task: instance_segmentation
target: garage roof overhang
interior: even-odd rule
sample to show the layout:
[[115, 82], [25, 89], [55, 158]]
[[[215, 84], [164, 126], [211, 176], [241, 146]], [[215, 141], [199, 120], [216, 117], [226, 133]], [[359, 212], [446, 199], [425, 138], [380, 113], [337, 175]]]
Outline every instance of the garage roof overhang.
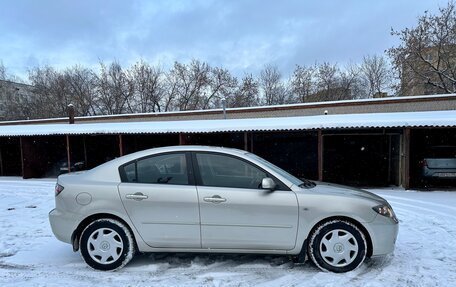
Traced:
[[416, 127], [456, 127], [456, 111], [430, 111], [428, 112], [367, 113], [359, 114], [345, 114], [291, 117], [269, 118], [210, 120], [170, 121], [96, 123], [78, 124], [48, 124], [0, 126], [0, 136], [31, 136], [54, 135], [78, 135], [101, 134], [154, 134], [177, 133], [203, 133], [226, 132], [265, 131], [281, 131], [304, 130], [333, 129], [385, 128]]

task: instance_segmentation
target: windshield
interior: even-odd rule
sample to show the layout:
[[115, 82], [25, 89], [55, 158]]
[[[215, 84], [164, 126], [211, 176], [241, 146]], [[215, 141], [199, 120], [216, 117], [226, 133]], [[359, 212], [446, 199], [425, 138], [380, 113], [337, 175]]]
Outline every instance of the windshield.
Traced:
[[300, 186], [304, 184], [304, 182], [296, 177], [287, 172], [279, 167], [273, 164], [254, 154], [250, 153], [246, 153], [247, 156], [252, 158], [266, 165], [274, 171], [284, 177], [295, 185]]

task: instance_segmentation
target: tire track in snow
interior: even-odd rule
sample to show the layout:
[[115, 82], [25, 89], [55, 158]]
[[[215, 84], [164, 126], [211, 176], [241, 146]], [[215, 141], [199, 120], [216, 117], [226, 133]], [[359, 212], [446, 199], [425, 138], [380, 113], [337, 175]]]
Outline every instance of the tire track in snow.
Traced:
[[[394, 205], [398, 205], [402, 206], [411, 207], [415, 209], [418, 209], [443, 216], [446, 218], [451, 218], [455, 220], [456, 220], [456, 216], [450, 215], [450, 214], [437, 211], [425, 207], [412, 205], [410, 204], [402, 203], [395, 201], [391, 200], [393, 201], [389, 201], [393, 206], [393, 210], [394, 208], [395, 210]], [[407, 209], [407, 210], [411, 211], [408, 209]]]
[[414, 199], [404, 197], [400, 197], [396, 196], [385, 195], [384, 197], [389, 200], [389, 199], [396, 200], [411, 202], [414, 202], [422, 204], [428, 206], [428, 205], [442, 208], [449, 209], [455, 211], [456, 211], [456, 207], [454, 207], [442, 204], [425, 201]]
[[[454, 274], [456, 263], [455, 257], [456, 253], [453, 248], [448, 248], [447, 243], [454, 241], [455, 230], [450, 229], [453, 227], [451, 219], [434, 216], [428, 216], [415, 206], [408, 204], [401, 205], [394, 201], [398, 206], [396, 210], [400, 216], [400, 229], [393, 262], [390, 266], [385, 267], [386, 271], [394, 265], [402, 267], [398, 273], [396, 270], [388, 270], [398, 274], [397, 281], [391, 286], [451, 286], [451, 281], [450, 277]], [[383, 271], [381, 271], [376, 278], [380, 278], [384, 276]], [[441, 280], [446, 277], [449, 281]], [[447, 275], [444, 277], [439, 277], [443, 274]]]
[[[456, 231], [449, 228], [448, 226], [452, 226], [451, 222], [443, 220], [435, 217], [431, 218], [425, 216], [424, 217], [422, 213], [408, 209], [401, 208], [395, 209], [396, 213], [399, 215], [400, 227], [399, 234], [401, 234], [402, 226], [419, 233], [426, 236], [430, 234], [427, 230], [423, 230], [419, 222], [426, 222], [431, 224], [436, 228], [440, 228], [438, 229], [447, 234], [452, 238], [456, 240]], [[413, 219], [410, 218], [410, 214], [414, 214]], [[406, 218], [404, 220], [400, 218]], [[438, 230], [434, 230], [434, 233]]]

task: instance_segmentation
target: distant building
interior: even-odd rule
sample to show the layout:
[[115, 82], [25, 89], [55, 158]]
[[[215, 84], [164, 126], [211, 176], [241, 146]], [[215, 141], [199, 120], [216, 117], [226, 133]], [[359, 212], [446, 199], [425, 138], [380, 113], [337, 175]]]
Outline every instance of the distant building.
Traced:
[[8, 114], [9, 110], [8, 112], [10, 106], [9, 103], [14, 103], [14, 106], [18, 106], [21, 103], [26, 102], [31, 99], [34, 95], [34, 86], [26, 84], [9, 81], [4, 80], [0, 80], [0, 120], [9, 120]]
[[332, 88], [328, 90], [321, 90], [315, 93], [311, 94], [306, 97], [306, 102], [316, 102], [333, 101], [344, 100], [348, 100], [352, 99], [351, 92], [351, 90], [343, 87], [335, 87], [337, 88]]
[[388, 93], [384, 92], [378, 92], [374, 94], [373, 97], [374, 98], [384, 98], [388, 97]]
[[[445, 54], [439, 54], [439, 47], [426, 48], [420, 55], [414, 54], [409, 55], [407, 59], [408, 64], [404, 64], [402, 68], [401, 86], [401, 90], [400, 94], [404, 96], [424, 95], [443, 94], [447, 93], [445, 90], [430, 83], [433, 82], [440, 82], [441, 80], [433, 67], [439, 66], [439, 70], [444, 70], [448, 63], [451, 65], [456, 65], [456, 46], [445, 49]], [[442, 78], [446, 85], [453, 85], [447, 79]]]

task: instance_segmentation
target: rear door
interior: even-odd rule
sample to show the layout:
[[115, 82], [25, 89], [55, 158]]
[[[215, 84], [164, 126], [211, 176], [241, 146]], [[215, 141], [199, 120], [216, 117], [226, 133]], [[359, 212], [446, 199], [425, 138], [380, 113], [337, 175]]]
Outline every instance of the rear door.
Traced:
[[137, 160], [120, 167], [122, 182], [119, 186], [119, 194], [127, 212], [134, 225], [145, 242], [152, 247], [185, 248], [201, 248], [199, 211], [197, 191], [194, 182], [193, 173], [190, 167], [190, 155], [183, 152], [175, 152], [155, 155]]
[[260, 188], [262, 178], [271, 176], [265, 171], [243, 159], [226, 154], [197, 152], [193, 157], [193, 162], [197, 173], [198, 191], [200, 204], [202, 248], [234, 249], [269, 250], [288, 250], [294, 248], [296, 240], [298, 219], [298, 205], [295, 193], [282, 184], [278, 189], [272, 192]]

